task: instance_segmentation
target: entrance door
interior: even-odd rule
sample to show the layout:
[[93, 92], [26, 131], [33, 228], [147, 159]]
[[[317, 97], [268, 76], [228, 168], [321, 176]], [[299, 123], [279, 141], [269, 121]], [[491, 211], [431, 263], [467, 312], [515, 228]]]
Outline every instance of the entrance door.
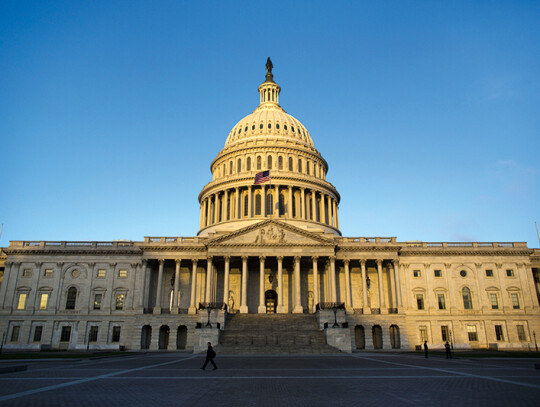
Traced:
[[265, 292], [266, 312], [267, 314], [271, 314], [276, 313], [277, 301], [277, 293], [273, 290], [269, 290]]

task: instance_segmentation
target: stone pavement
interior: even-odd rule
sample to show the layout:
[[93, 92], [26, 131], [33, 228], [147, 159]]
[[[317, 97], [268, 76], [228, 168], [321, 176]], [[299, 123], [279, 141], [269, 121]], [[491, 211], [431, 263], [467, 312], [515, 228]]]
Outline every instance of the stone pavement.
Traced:
[[89, 406], [297, 406], [454, 406], [540, 406], [540, 371], [534, 368], [535, 359], [482, 358], [474, 359], [461, 358], [449, 360], [439, 357], [424, 358], [422, 354], [399, 354], [368, 352], [350, 354], [290, 356], [219, 356], [215, 359], [220, 369], [201, 371], [204, 356], [185, 353], [165, 352], [95, 360], [28, 362], [28, 371], [0, 374], [0, 405], [27, 406], [49, 406], [66, 405]]

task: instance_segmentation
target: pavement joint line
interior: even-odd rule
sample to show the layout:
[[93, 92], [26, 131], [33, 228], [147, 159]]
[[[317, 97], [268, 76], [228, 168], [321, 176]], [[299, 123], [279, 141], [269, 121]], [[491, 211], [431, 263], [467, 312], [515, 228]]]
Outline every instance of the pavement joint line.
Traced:
[[372, 358], [352, 355], [356, 358], [377, 361], [384, 363], [397, 365], [414, 367], [418, 369], [426, 369], [446, 373], [468, 377], [478, 378], [482, 379], [505, 383], [518, 385], [531, 388], [540, 389], [540, 385], [531, 384], [509, 380], [491, 376], [483, 376], [475, 374], [456, 371], [454, 371], [447, 369], [424, 366], [411, 365], [407, 364], [374, 359]]
[[155, 367], [177, 363], [187, 360], [195, 358], [197, 356], [193, 356], [189, 357], [161, 363], [148, 366], [144, 366], [136, 368], [128, 369], [98, 376], [90, 377], [69, 382], [44, 387], [12, 394], [4, 396], [0, 396], [0, 401], [4, 401], [13, 399], [25, 396], [48, 391], [83, 383], [111, 377], [125, 373], [133, 372]]

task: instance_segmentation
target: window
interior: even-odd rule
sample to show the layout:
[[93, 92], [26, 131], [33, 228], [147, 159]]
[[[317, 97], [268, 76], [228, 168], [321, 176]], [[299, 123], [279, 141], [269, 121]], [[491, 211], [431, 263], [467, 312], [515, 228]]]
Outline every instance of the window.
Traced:
[[289, 162], [289, 171], [293, 171], [293, 161], [292, 157], [289, 157], [288, 164]]
[[302, 163], [301, 159], [298, 159], [298, 172], [302, 172]]
[[273, 195], [274, 194], [270, 193], [267, 195], [266, 202], [267, 206], [266, 207], [266, 213], [272, 215], [273, 213]]
[[464, 287], [462, 290], [462, 294], [464, 306], [464, 309], [473, 309], [472, 303], [472, 299], [471, 295], [470, 290], [468, 287]]
[[511, 269], [507, 269], [506, 272], [507, 277], [514, 277], [514, 271]]
[[127, 278], [127, 270], [123, 269], [119, 270], [119, 272], [118, 277], [121, 278]]
[[39, 306], [39, 310], [46, 310], [47, 308], [48, 303], [49, 293], [41, 293]]
[[285, 198], [283, 194], [280, 194], [279, 197], [279, 216], [283, 216], [285, 213]]
[[461, 270], [460, 272], [460, 276], [462, 277], [466, 277], [467, 275], [467, 274], [466, 270]]
[[[237, 171], [238, 173], [241, 172], [241, 161], [240, 157], [237, 161]], [[254, 129], [254, 126], [253, 127]]]
[[66, 310], [74, 310], [75, 308], [77, 293], [77, 289], [74, 287], [70, 287], [67, 292], [66, 303]]
[[91, 326], [90, 329], [88, 338], [88, 342], [97, 342], [98, 336], [98, 331], [99, 327], [97, 326]]
[[306, 162], [306, 171], [307, 175], [310, 175], [310, 162], [308, 159]]
[[20, 330], [20, 326], [16, 325], [17, 326], [13, 326], [12, 329], [10, 341], [13, 342], [17, 342], [19, 339]]
[[519, 341], [524, 341], [528, 340], [526, 338], [524, 327], [523, 325], [517, 325], [516, 328], [517, 328], [517, 332]]
[[251, 128], [252, 131], [256, 130], [255, 129], [255, 124], [253, 124]]
[[517, 293], [511, 293], [511, 297], [512, 301], [513, 309], [520, 309], [519, 297]]
[[115, 309], [118, 310], [123, 310], [124, 305], [125, 295], [124, 293], [117, 293], [116, 296]]
[[278, 129], [280, 129], [280, 125], [278, 122], [276, 125], [276, 129], [280, 130]]
[[257, 170], [260, 170], [261, 169], [262, 161], [261, 156], [257, 156]]
[[106, 276], [106, 270], [104, 269], [99, 269], [97, 273], [97, 278], [105, 278]]
[[51, 269], [45, 269], [44, 272], [44, 277], [49, 278], [51, 278], [53, 275], [53, 270]]
[[445, 298], [444, 294], [439, 294], [437, 295], [438, 299], [438, 306], [440, 310], [444, 310], [446, 309], [445, 302]]
[[22, 277], [29, 278], [32, 276], [32, 270], [28, 268], [23, 270]]
[[414, 270], [413, 272], [413, 276], [416, 277], [421, 277], [421, 271], [419, 270]]
[[27, 293], [19, 293], [17, 305], [17, 310], [24, 310], [25, 308], [27, 296]]
[[448, 326], [441, 326], [441, 337], [443, 342], [450, 341], [449, 330]]
[[278, 168], [279, 170], [283, 170], [283, 158], [284, 157], [280, 156], [278, 158]]
[[71, 333], [71, 326], [63, 326], [61, 332], [60, 342], [68, 342], [70, 341]]
[[440, 270], [434, 270], [434, 276], [437, 277], [442, 277], [442, 271]]
[[33, 343], [34, 342], [40, 342], [42, 337], [43, 326], [36, 326], [34, 329]]
[[251, 170], [251, 157], [248, 157], [247, 160], [246, 166], [246, 170], [249, 171]]
[[233, 161], [231, 160], [229, 164], [229, 174], [231, 175], [233, 172]]
[[268, 123], [268, 129], [271, 129], [272, 127], [271, 123]]
[[420, 326], [419, 328], [420, 338], [422, 342], [426, 341], [428, 340], [428, 336], [427, 327], [425, 326]]
[[248, 195], [245, 195], [244, 200], [244, 216], [246, 217], [248, 216], [249, 206], [249, 199]]
[[94, 304], [93, 309], [96, 310], [100, 310], [101, 308], [101, 306], [103, 294], [99, 293], [96, 293], [94, 297]]
[[266, 169], [271, 170], [272, 168], [272, 156], [268, 156], [267, 159], [267, 166], [268, 168]]
[[498, 299], [497, 294], [493, 293], [492, 293], [490, 294], [489, 295], [491, 304], [491, 308], [494, 309], [498, 309]]
[[119, 326], [115, 326], [113, 327], [112, 336], [112, 342], [119, 342], [120, 340], [121, 327]]
[[478, 339], [476, 327], [475, 325], [467, 325], [467, 327], [468, 337], [469, 341], [478, 341]]
[[486, 269], [485, 272], [486, 273], [486, 277], [493, 277], [493, 270], [491, 269]]
[[261, 206], [262, 208], [261, 199], [261, 194], [256, 194], [255, 199], [255, 215], [261, 215]]
[[419, 310], [423, 310], [424, 308], [424, 303], [423, 294], [416, 294], [417, 308]]
[[263, 129], [263, 125], [261, 122], [259, 128], [262, 129]]
[[499, 341], [504, 341], [504, 336], [503, 332], [502, 325], [495, 325], [496, 340]]

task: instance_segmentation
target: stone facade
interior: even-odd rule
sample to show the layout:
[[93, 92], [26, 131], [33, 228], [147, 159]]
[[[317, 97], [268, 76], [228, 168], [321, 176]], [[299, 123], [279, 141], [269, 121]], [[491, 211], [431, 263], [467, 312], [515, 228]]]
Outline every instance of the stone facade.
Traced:
[[[326, 180], [328, 165], [316, 149], [306, 128], [278, 104], [280, 89], [269, 72], [260, 88], [260, 106], [233, 127], [221, 152], [211, 164], [213, 179], [200, 193], [200, 229], [196, 237], [145, 237], [144, 241], [85, 242], [13, 241], [0, 254], [0, 333], [5, 333], [4, 348], [21, 349], [67, 348], [72, 349], [204, 349], [207, 340], [218, 341], [228, 313], [315, 313], [329, 343], [345, 351], [356, 349], [413, 349], [426, 339], [432, 348], [442, 348], [447, 340], [459, 348], [496, 348], [527, 349], [535, 344], [535, 333], [540, 331], [540, 252], [522, 243], [469, 243], [399, 242], [393, 237], [342, 237], [339, 228], [338, 210], [341, 197], [334, 186]], [[254, 185], [255, 173], [269, 170], [272, 181]]]

